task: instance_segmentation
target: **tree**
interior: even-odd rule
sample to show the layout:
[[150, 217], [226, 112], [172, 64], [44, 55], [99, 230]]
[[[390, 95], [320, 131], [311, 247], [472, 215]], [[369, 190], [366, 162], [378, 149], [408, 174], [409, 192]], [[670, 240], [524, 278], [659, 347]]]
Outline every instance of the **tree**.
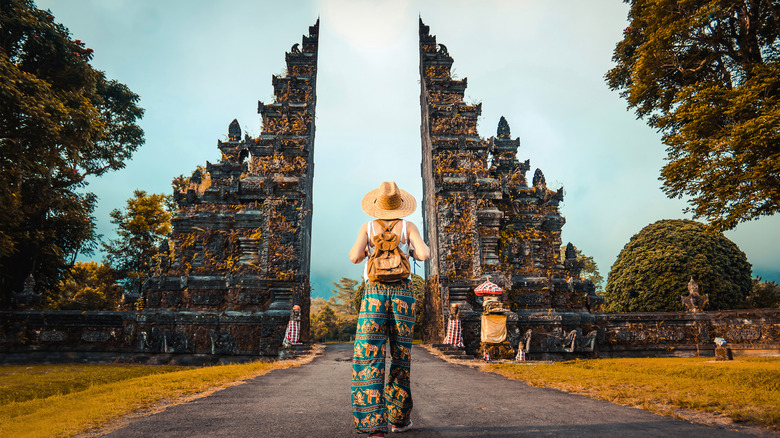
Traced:
[[772, 281], [762, 281], [761, 277], [757, 277], [752, 280], [752, 288], [750, 293], [740, 307], [749, 308], [773, 308], [780, 307], [780, 285]]
[[411, 280], [415, 298], [415, 324], [414, 333], [419, 339], [421, 332], [422, 326], [424, 323], [424, 306], [425, 280], [419, 275], [413, 273], [411, 276]]
[[88, 253], [95, 248], [95, 221], [92, 215], [96, 202], [95, 195], [82, 191], [88, 185], [84, 178], [123, 168], [124, 163], [143, 142], [143, 132], [136, 122], [143, 116], [143, 110], [137, 106], [138, 96], [121, 83], [110, 79], [90, 65], [93, 51], [78, 40], [72, 40], [67, 29], [54, 21], [50, 12], [37, 9], [31, 0], [3, 0], [0, 4], [0, 138], [0, 283], [0, 307], [8, 306], [11, 293], [21, 290], [25, 278], [32, 272], [38, 289], [46, 294], [56, 289], [79, 253]]
[[687, 285], [691, 277], [699, 284], [701, 293], [710, 295], [706, 310], [719, 310], [735, 308], [751, 291], [751, 267], [744, 253], [731, 241], [722, 234], [699, 222], [688, 220], [662, 220], [647, 226], [631, 238], [620, 253], [609, 274], [605, 294], [605, 310], [612, 312], [669, 311], [683, 310], [680, 297], [687, 294]]
[[117, 271], [120, 279], [124, 279], [126, 288], [137, 288], [151, 273], [159, 247], [162, 241], [171, 231], [171, 213], [166, 210], [166, 197], [161, 194], [148, 194], [142, 190], [135, 190], [132, 198], [127, 200], [127, 205], [124, 211], [115, 208], [110, 214], [112, 223], [116, 225], [118, 237], [103, 245], [108, 264]]
[[647, 118], [647, 123], [662, 132], [668, 155], [661, 177], [664, 192], [670, 197], [688, 197], [695, 218], [704, 218], [719, 231], [734, 228], [738, 223], [780, 211], [780, 19], [780, 2], [773, 0], [625, 0], [631, 5], [629, 14], [630, 24], [615, 49], [613, 59], [618, 64], [606, 74], [609, 87], [618, 91], [640, 118]]
[[339, 317], [343, 318], [349, 316], [356, 316], [359, 311], [359, 307], [354, 307], [354, 300], [357, 293], [356, 286], [361, 286], [363, 282], [347, 278], [343, 277], [337, 282], [331, 282], [335, 288], [330, 291], [335, 295], [330, 298], [329, 303]]
[[74, 310], [117, 310], [122, 300], [122, 288], [116, 284], [116, 273], [107, 265], [91, 261], [89, 262], [76, 262], [58, 289], [57, 295], [52, 297], [47, 307], [55, 309]]
[[338, 338], [338, 319], [330, 305], [326, 304], [317, 314], [312, 317], [311, 323], [312, 331], [314, 339], [321, 340], [334, 340]]

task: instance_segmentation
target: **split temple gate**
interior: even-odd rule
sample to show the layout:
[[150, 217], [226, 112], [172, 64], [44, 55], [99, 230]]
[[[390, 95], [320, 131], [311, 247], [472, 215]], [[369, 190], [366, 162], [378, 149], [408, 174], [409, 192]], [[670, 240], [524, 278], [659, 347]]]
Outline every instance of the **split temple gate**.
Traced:
[[[286, 55], [287, 73], [282, 77], [273, 76], [274, 102], [258, 104], [263, 130], [257, 138], [243, 136], [237, 120], [228, 126], [228, 140], [217, 144], [222, 159], [176, 181], [175, 199], [178, 205], [170, 238], [163, 244], [157, 272], [127, 302], [136, 308], [125, 311], [0, 311], [0, 362], [112, 361], [169, 362], [188, 364], [246, 360], [279, 354], [292, 306], [301, 306], [303, 341], [308, 340], [309, 284], [317, 62], [319, 20]], [[426, 269], [424, 341], [441, 343], [451, 304], [459, 304], [466, 352], [473, 354], [479, 349], [482, 302], [473, 289], [487, 278], [505, 290], [500, 308], [507, 308], [507, 340], [512, 350], [524, 349], [530, 359], [560, 359], [581, 356], [655, 356], [712, 354], [714, 337], [724, 337], [736, 354], [780, 354], [780, 309], [761, 309], [714, 312], [592, 313], [589, 306], [599, 300], [590, 281], [582, 281], [574, 248], [569, 244], [561, 255], [561, 229], [565, 222], [558, 209], [564, 190], [550, 191], [541, 170], [536, 169], [529, 184], [530, 162], [517, 160], [519, 140], [511, 137], [509, 123], [501, 117], [495, 137], [481, 138], [476, 129], [481, 106], [463, 102], [467, 81], [451, 78], [452, 56], [420, 20], [419, 33], [423, 199], [424, 235], [432, 250]]]

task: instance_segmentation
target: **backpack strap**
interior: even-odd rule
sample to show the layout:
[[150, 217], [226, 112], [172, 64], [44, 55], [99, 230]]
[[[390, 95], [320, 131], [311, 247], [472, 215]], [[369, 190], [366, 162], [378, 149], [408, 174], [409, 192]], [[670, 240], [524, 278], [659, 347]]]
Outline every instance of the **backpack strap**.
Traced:
[[395, 226], [398, 222], [398, 220], [394, 220], [389, 223], [387, 226], [383, 220], [380, 220], [381, 224], [382, 228], [383, 226], [384, 231], [392, 231]]

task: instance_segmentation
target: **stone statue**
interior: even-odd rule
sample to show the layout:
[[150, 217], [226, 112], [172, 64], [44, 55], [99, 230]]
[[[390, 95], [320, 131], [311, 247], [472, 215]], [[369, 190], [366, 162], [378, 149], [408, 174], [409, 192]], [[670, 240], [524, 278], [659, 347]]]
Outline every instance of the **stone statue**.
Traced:
[[34, 291], [35, 285], [36, 283], [31, 273], [24, 282], [22, 291], [18, 293], [13, 293], [13, 300], [19, 307], [29, 307], [41, 301], [41, 295]]
[[701, 295], [699, 292], [699, 287], [692, 277], [691, 278], [688, 284], [688, 288], [689, 294], [686, 296], [681, 296], [682, 303], [689, 312], [697, 312], [703, 310], [709, 299], [707, 294]]

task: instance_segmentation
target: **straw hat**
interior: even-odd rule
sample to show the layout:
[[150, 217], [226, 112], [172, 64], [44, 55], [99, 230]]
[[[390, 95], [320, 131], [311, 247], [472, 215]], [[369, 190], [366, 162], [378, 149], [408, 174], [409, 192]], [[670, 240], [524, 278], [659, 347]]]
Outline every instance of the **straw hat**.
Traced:
[[371, 191], [364, 196], [360, 207], [370, 216], [380, 219], [394, 219], [407, 216], [414, 212], [416, 208], [416, 201], [412, 195], [405, 191], [398, 188], [395, 182], [382, 182], [379, 188]]

